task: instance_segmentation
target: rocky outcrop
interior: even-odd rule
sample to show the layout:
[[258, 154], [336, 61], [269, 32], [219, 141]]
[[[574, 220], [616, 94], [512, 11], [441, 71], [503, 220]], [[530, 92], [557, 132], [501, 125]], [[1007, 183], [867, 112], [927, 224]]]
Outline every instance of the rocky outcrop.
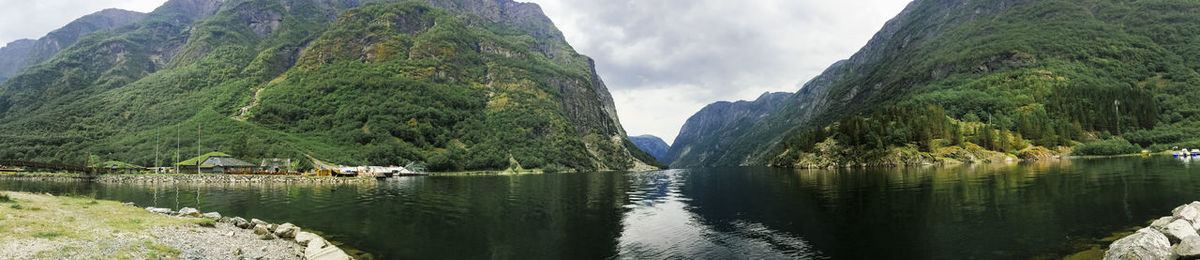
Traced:
[[1104, 259], [1173, 259], [1177, 258], [1194, 259], [1200, 256], [1200, 236], [1197, 232], [1200, 221], [1200, 200], [1189, 204], [1180, 206], [1171, 211], [1173, 215], [1157, 219], [1151, 223], [1150, 227], [1140, 229], [1133, 234], [1117, 240], [1111, 244], [1105, 254]]
[[661, 162], [667, 164], [671, 164], [667, 157], [670, 147], [667, 143], [657, 136], [649, 135], [642, 135], [640, 136], [635, 136], [629, 137], [629, 140], [638, 148], [654, 157]]
[[[220, 217], [217, 222], [225, 223], [241, 229], [250, 230], [262, 240], [288, 239], [304, 247], [303, 254], [303, 259], [325, 260], [349, 260], [353, 258], [343, 250], [319, 236], [309, 232], [305, 232], [300, 228], [291, 223], [273, 224], [257, 219], [248, 221], [240, 217]], [[200, 215], [196, 209], [187, 207], [181, 208], [178, 212], [165, 208], [146, 207], [146, 210], [153, 213], [178, 217], [205, 216], [214, 215], [219, 216], [219, 213], [213, 212]], [[232, 232], [225, 236], [235, 236]], [[195, 214], [182, 214], [186, 212]]]
[[1159, 232], [1151, 228], [1144, 228], [1131, 235], [1120, 239], [1114, 242], [1106, 253], [1104, 259], [1111, 259], [1115, 260], [1120, 259], [1168, 259], [1171, 255], [1171, 245], [1166, 236]]
[[779, 93], [764, 93], [754, 101], [720, 102], [708, 105], [689, 118], [679, 132], [666, 157], [672, 167], [710, 166], [715, 159], [725, 155], [730, 147], [737, 143], [739, 138], [764, 118], [773, 113], [794, 94], [781, 92]]

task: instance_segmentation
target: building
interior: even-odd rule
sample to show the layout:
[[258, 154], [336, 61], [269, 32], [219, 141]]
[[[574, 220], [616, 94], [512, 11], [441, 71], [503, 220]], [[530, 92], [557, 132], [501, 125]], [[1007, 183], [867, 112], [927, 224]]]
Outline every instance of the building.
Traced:
[[[213, 152], [181, 162], [177, 164], [181, 173], [187, 173], [196, 174], [198, 169], [200, 173], [208, 174], [257, 172], [259, 165], [237, 159], [228, 154], [217, 152]], [[198, 168], [196, 162], [198, 161], [200, 162]]]
[[260, 165], [260, 172], [272, 172], [276, 173], [283, 172], [292, 172], [292, 164], [291, 159], [269, 158], [271, 159], [263, 159]]

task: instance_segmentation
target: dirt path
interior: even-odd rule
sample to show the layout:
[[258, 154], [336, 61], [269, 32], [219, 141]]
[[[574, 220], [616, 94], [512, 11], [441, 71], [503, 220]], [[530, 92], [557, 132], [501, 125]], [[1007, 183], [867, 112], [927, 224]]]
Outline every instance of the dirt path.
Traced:
[[246, 119], [245, 114], [251, 109], [255, 107], [259, 104], [260, 98], [261, 93], [265, 90], [265, 87], [257, 90], [254, 95], [252, 102], [246, 106], [242, 107], [238, 109], [237, 115], [233, 116], [233, 119], [240, 121], [245, 121]]

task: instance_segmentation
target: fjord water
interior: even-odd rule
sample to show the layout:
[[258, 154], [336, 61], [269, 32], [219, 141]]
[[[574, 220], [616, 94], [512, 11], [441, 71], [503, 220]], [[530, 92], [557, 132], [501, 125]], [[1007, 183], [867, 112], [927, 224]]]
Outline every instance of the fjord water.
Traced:
[[971, 258], [1000, 259], [1061, 256], [1080, 249], [1079, 245], [1169, 213], [1174, 206], [1200, 199], [1200, 164], [1163, 156], [1146, 158], [1082, 159], [1050, 163], [893, 169], [799, 170], [740, 168], [672, 170], [640, 173], [599, 173], [492, 176], [404, 178], [369, 184], [309, 185], [259, 184], [110, 184], [0, 180], [0, 189], [91, 196], [102, 199], [134, 202], [141, 206], [190, 207], [279, 223], [288, 222], [323, 232], [327, 237], [384, 259], [573, 258], [623, 258], [646, 259], [681, 258], [718, 259], [827, 258], [948, 259]]

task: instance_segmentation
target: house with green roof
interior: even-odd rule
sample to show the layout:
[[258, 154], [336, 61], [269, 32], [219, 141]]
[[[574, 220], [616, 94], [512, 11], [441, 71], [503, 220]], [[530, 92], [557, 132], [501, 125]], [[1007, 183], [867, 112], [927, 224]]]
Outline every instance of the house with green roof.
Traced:
[[[214, 174], [240, 172], [253, 172], [257, 170], [258, 165], [234, 158], [231, 155], [219, 152], [213, 152], [183, 161], [176, 164], [179, 168], [180, 173], [189, 173], [193, 174], [197, 173]], [[196, 165], [199, 161], [199, 166]]]

